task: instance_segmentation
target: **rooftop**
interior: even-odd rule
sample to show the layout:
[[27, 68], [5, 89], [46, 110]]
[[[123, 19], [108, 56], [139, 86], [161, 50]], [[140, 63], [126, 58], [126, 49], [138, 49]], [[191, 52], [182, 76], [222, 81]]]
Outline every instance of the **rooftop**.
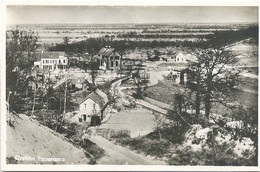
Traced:
[[108, 99], [106, 94], [99, 89], [97, 89], [94, 91], [85, 98], [81, 103], [90, 98], [92, 100], [98, 104], [100, 105], [101, 109], [103, 109], [106, 105], [108, 103]]
[[109, 48], [105, 47], [103, 48], [96, 54], [100, 55], [109, 56], [113, 53], [115, 49], [113, 48]]

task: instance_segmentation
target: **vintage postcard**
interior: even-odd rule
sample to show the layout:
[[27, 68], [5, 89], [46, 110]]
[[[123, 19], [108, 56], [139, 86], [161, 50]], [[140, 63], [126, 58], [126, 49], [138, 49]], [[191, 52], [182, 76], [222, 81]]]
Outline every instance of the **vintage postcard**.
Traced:
[[62, 4], [59, 0], [59, 4], [3, 3], [1, 7], [3, 16], [2, 36], [1, 77], [1, 154], [2, 170], [45, 170], [65, 171], [70, 170], [114, 170], [128, 171], [133, 170], [184, 170], [188, 171], [193, 170], [258, 170], [258, 90], [259, 8], [257, 4], [243, 4], [238, 6], [234, 4], [200, 5], [149, 4], [145, 5], [131, 4]]

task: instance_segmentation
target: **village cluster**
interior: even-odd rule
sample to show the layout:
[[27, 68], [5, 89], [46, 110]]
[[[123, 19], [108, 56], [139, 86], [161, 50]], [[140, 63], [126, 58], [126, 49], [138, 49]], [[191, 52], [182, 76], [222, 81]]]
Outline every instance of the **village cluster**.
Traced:
[[[153, 78], [150, 78], [150, 72], [156, 72], [163, 77], [173, 79], [178, 84], [184, 84], [187, 80], [187, 74], [185, 73], [185, 69], [189, 61], [195, 61], [197, 60], [195, 56], [185, 52], [179, 51], [174, 54], [169, 54], [161, 52], [162, 55], [155, 55], [147, 56], [147, 53], [142, 52], [126, 53], [126, 55], [122, 56], [117, 51], [117, 50], [109, 46], [105, 46], [92, 58], [98, 61], [98, 66], [96, 84], [101, 84], [105, 82], [110, 81], [118, 77], [125, 77], [127, 72], [130, 72], [133, 77], [137, 71], [136, 64], [142, 63], [142, 67], [139, 72], [139, 80], [145, 79], [152, 83]], [[33, 74], [36, 76], [41, 78], [44, 82], [52, 85], [54, 89], [56, 89], [63, 84], [66, 83], [69, 91], [81, 90], [90, 91], [89, 87], [91, 82], [90, 70], [85, 71], [81, 69], [73, 67], [70, 67], [70, 59], [77, 59], [80, 57], [67, 57], [64, 52], [42, 52], [44, 51], [38, 53], [39, 61], [34, 61]], [[83, 101], [79, 104], [78, 111], [74, 112], [73, 122], [91, 122], [93, 126], [99, 124], [107, 114], [108, 95], [98, 88], [85, 97]], [[163, 63], [172, 63], [172, 67], [157, 67], [157, 65]], [[34, 82], [30, 82], [30, 87], [34, 90], [36, 86]], [[42, 84], [43, 86], [47, 84]]]

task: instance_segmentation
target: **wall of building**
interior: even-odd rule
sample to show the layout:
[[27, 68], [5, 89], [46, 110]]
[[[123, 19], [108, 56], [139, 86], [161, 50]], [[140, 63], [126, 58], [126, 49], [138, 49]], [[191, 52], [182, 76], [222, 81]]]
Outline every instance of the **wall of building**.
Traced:
[[97, 111], [95, 112], [99, 115], [97, 116], [101, 116], [101, 110], [98, 104], [91, 99], [90, 98], [86, 100], [80, 104], [79, 109], [78, 117], [80, 118], [85, 114], [87, 117], [87, 122], [90, 122], [91, 118], [91, 117], [95, 111]]
[[38, 68], [45, 69], [54, 70], [59, 66], [57, 65], [67, 66], [68, 62], [68, 61], [67, 57], [61, 56], [58, 58], [43, 58], [38, 62], [34, 62], [35, 67], [36, 65], [40, 67]]

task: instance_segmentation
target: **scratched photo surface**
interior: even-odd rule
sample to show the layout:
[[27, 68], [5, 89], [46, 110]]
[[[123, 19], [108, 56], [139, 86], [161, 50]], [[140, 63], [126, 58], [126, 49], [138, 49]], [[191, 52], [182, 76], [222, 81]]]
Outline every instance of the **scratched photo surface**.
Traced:
[[40, 165], [152, 165], [175, 166], [258, 166], [258, 6], [46, 6], [7, 5], [6, 10], [6, 55], [5, 59], [6, 69], [6, 106], [6, 155], [5, 160], [7, 165], [21, 164]]

